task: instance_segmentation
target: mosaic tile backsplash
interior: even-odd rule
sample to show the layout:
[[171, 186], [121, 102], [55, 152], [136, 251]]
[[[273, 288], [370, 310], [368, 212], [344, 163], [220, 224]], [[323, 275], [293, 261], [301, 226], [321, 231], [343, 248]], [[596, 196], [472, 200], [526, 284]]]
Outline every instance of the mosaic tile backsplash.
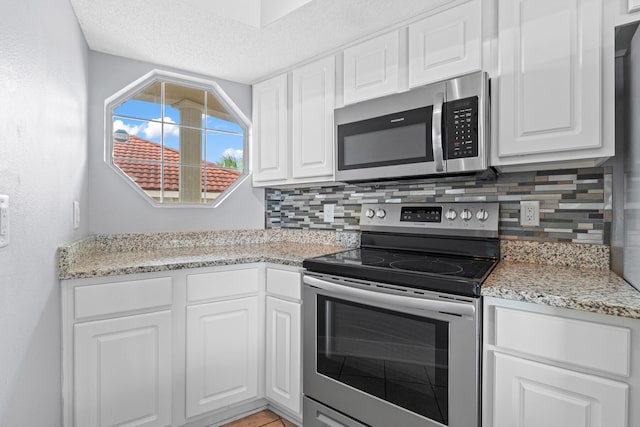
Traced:
[[[500, 174], [485, 180], [462, 178], [433, 179], [355, 184], [297, 189], [266, 189], [266, 228], [358, 230], [361, 203], [419, 203], [476, 201], [500, 202], [499, 230], [502, 239], [601, 244], [609, 244], [611, 224], [611, 169], [607, 167]], [[538, 200], [540, 204], [540, 225], [535, 227], [524, 227], [520, 225], [520, 200]], [[335, 220], [331, 223], [324, 223], [323, 218], [324, 204], [335, 204]]]

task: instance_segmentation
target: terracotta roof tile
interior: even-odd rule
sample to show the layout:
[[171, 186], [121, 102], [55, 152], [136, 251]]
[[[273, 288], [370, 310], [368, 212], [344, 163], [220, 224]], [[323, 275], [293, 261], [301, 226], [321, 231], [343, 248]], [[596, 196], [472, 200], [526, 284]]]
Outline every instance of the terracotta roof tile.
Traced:
[[[131, 135], [129, 141], [123, 142], [113, 141], [113, 148], [114, 163], [127, 175], [131, 178], [144, 190], [161, 190], [161, 176], [160, 172], [161, 162], [161, 148], [160, 144]], [[216, 163], [201, 161], [201, 167], [202, 184], [204, 187], [205, 169], [206, 175], [207, 192], [221, 192], [237, 179], [241, 173], [235, 170], [223, 168]], [[164, 171], [165, 191], [179, 191], [179, 164], [164, 164]], [[179, 151], [168, 147], [164, 147], [164, 161], [179, 163]]]

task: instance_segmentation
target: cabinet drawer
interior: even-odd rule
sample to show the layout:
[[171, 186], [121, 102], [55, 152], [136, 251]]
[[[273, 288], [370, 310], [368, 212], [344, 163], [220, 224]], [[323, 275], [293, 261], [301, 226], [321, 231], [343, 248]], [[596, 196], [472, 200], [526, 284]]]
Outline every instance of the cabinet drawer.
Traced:
[[193, 302], [227, 297], [231, 296], [244, 295], [258, 292], [259, 281], [258, 276], [258, 268], [233, 270], [187, 275], [187, 294], [188, 302]]
[[168, 277], [118, 282], [76, 287], [74, 291], [75, 319], [81, 319], [91, 317], [170, 306], [172, 302], [172, 279]]
[[268, 268], [266, 275], [266, 289], [269, 294], [281, 296], [298, 300], [301, 300], [301, 277], [299, 272], [294, 272]]
[[558, 317], [499, 307], [495, 307], [495, 345], [500, 348], [512, 350], [552, 360], [622, 376], [629, 377], [630, 355], [630, 330], [626, 328]]

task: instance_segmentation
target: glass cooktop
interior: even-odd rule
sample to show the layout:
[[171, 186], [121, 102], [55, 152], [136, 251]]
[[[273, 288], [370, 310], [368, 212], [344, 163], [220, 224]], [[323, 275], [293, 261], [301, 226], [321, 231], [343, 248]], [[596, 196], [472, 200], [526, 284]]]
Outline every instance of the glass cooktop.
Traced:
[[314, 272], [338, 275], [353, 278], [394, 284], [414, 288], [447, 292], [473, 296], [479, 296], [481, 283], [496, 265], [497, 261], [492, 259], [436, 254], [408, 251], [371, 248], [359, 248], [308, 259], [303, 262], [303, 266], [308, 270]]

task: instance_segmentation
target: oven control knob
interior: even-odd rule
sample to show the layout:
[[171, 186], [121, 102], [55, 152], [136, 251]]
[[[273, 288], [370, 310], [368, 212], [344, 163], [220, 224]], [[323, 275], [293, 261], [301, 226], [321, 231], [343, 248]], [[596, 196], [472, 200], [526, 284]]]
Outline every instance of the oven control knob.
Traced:
[[373, 218], [375, 215], [375, 211], [372, 209], [367, 209], [367, 211], [365, 213], [366, 217], [369, 218]]
[[383, 209], [378, 209], [376, 213], [376, 215], [377, 217], [382, 219], [382, 218], [386, 217], [386, 211]]
[[445, 218], [448, 220], [452, 221], [456, 219], [457, 217], [457, 212], [453, 209], [449, 209], [445, 214]]
[[460, 215], [461, 217], [464, 221], [468, 221], [472, 219], [473, 215], [472, 211], [468, 209], [463, 209], [463, 210]]
[[480, 209], [476, 214], [476, 218], [480, 221], [482, 222], [486, 221], [489, 217], [489, 213], [484, 209]]

